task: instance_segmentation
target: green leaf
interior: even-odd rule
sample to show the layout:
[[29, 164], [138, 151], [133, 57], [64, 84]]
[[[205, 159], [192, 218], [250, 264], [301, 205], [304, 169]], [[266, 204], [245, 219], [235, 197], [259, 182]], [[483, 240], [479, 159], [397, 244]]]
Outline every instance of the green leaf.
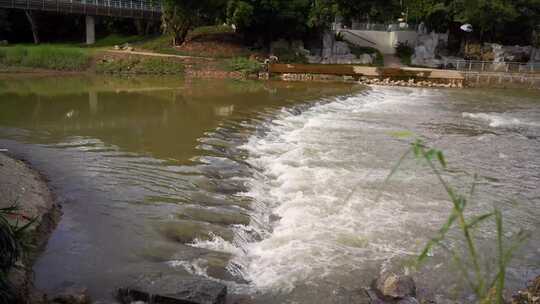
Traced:
[[446, 169], [447, 165], [443, 152], [439, 150], [439, 151], [436, 152], [436, 155], [438, 160], [442, 167]]
[[484, 214], [473, 218], [467, 225], [468, 228], [472, 228], [481, 222], [490, 217], [494, 215], [496, 213], [492, 212], [490, 213]]

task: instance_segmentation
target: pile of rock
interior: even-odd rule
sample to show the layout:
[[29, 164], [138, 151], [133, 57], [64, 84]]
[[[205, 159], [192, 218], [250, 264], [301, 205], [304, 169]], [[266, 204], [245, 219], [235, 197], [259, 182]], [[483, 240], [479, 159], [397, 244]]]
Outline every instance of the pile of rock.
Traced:
[[373, 63], [375, 55], [366, 53], [358, 56], [352, 53], [348, 43], [344, 41], [337, 41], [334, 32], [328, 31], [322, 36], [322, 48], [306, 49], [303, 42], [299, 40], [287, 41], [282, 39], [271, 43], [270, 48], [271, 54], [276, 55], [283, 51], [296, 54], [298, 56], [302, 56], [306, 58], [308, 63], [321, 64], [362, 64], [367, 65]]
[[411, 78], [407, 80], [403, 80], [386, 78], [382, 79], [378, 78], [374, 78], [362, 77], [359, 81], [360, 84], [369, 85], [375, 85], [396, 86], [411, 87], [415, 87], [452, 88], [462, 88], [463, 86], [462, 82], [460, 81], [438, 82], [427, 80], [419, 80]]
[[349, 46], [347, 42], [343, 41], [337, 41], [334, 32], [327, 31], [323, 34], [322, 45], [322, 49], [320, 50], [320, 54], [316, 54], [307, 58], [310, 63], [337, 64], [372, 64], [374, 60], [371, 54], [363, 54], [359, 57], [353, 54], [352, 53]]

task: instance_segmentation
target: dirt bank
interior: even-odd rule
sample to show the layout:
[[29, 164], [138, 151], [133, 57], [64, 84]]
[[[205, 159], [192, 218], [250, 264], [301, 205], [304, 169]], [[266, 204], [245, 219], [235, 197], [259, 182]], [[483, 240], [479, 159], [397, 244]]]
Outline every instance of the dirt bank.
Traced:
[[14, 158], [4, 153], [0, 153], [0, 208], [8, 207], [16, 204], [20, 209], [20, 216], [16, 219], [12, 219], [23, 225], [32, 219], [36, 219], [28, 231], [32, 248], [19, 263], [21, 267], [12, 270], [10, 274], [10, 279], [17, 291], [20, 303], [33, 303], [42, 296], [33, 288], [32, 279], [32, 266], [36, 259], [44, 248], [50, 235], [59, 219], [61, 214], [59, 206], [55, 202], [54, 197], [48, 186], [45, 178], [22, 161]]

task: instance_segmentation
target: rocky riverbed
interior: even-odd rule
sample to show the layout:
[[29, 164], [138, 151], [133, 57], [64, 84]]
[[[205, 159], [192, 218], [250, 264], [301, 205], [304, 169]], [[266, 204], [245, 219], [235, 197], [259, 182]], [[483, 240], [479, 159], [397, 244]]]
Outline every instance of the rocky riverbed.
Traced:
[[29, 221], [35, 219], [35, 223], [31, 225], [28, 231], [32, 248], [32, 252], [27, 252], [25, 257], [17, 263], [19, 267], [13, 269], [10, 274], [10, 280], [14, 287], [21, 303], [34, 303], [42, 297], [33, 287], [32, 280], [32, 267], [33, 263], [46, 243], [50, 234], [54, 228], [60, 215], [60, 211], [59, 207], [55, 202], [52, 192], [49, 189], [43, 176], [32, 169], [22, 161], [10, 157], [0, 152], [0, 208], [9, 207], [16, 204], [20, 209], [18, 218], [9, 220], [18, 221], [19, 225], [25, 225]]

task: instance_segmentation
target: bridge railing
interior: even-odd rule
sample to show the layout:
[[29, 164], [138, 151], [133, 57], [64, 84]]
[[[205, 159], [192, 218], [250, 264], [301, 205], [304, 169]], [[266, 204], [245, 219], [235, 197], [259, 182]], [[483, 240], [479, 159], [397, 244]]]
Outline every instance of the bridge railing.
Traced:
[[444, 68], [449, 69], [453, 69], [464, 72], [492, 72], [515, 73], [540, 73], [540, 63], [532, 63], [510, 62], [477, 61], [473, 60], [447, 60], [444, 65]]
[[91, 15], [114, 16], [118, 17], [141, 18], [159, 18], [161, 14], [162, 8], [159, 1], [141, 0], [0, 0], [0, 7], [5, 8], [30, 10], [53, 11], [53, 12]]

